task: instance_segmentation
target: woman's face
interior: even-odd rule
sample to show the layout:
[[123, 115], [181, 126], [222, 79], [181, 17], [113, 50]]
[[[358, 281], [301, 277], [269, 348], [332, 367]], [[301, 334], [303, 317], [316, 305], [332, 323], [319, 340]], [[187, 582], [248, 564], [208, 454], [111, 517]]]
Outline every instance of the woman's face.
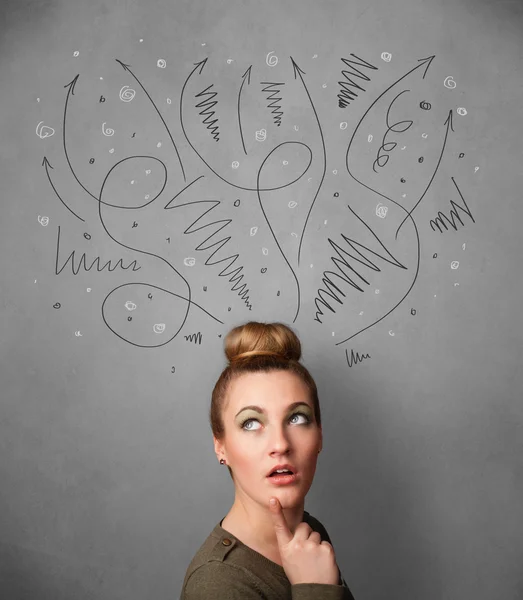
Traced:
[[[267, 373], [245, 373], [230, 384], [223, 415], [225, 428], [225, 440], [223, 445], [215, 441], [215, 449], [218, 455], [223, 454], [234, 474], [236, 493], [267, 506], [269, 497], [274, 495], [278, 497], [283, 507], [289, 507], [302, 502], [312, 484], [316, 468], [318, 453], [322, 446], [322, 432], [315, 419], [314, 410], [307, 386], [293, 373], [286, 371], [274, 371]], [[296, 483], [280, 486], [273, 484], [267, 474], [278, 464], [288, 463], [294, 466], [297, 474]], [[254, 408], [245, 408], [251, 405], [257, 406], [263, 412], [259, 412]]]

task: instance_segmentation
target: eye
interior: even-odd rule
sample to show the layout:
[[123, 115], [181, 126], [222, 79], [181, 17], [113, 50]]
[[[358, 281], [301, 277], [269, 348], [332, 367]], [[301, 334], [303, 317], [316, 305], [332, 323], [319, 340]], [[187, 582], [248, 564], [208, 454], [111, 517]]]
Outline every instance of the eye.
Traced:
[[[247, 431], [255, 431], [254, 429], [250, 428], [246, 428], [245, 425], [249, 422], [259, 422], [258, 419], [254, 418], [249, 418], [242, 422], [241, 427], [243, 429]], [[295, 412], [289, 419], [289, 420], [297, 416], [301, 416], [305, 418], [305, 423], [306, 425], [311, 423], [311, 421], [309, 417], [305, 413], [299, 412]]]

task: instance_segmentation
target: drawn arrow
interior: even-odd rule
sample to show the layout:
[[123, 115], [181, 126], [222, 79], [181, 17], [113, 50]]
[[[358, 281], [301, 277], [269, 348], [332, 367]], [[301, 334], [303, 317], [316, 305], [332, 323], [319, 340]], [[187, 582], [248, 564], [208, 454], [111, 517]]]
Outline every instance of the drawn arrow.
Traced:
[[[198, 63], [194, 63], [195, 67], [189, 74], [184, 83], [180, 96], [180, 123], [185, 137], [188, 143], [193, 150], [202, 161], [218, 178], [234, 188], [250, 191], [260, 191], [264, 192], [282, 189], [291, 185], [303, 177], [309, 168], [312, 161], [312, 156], [311, 160], [304, 171], [294, 180], [286, 184], [280, 186], [263, 188], [253, 187], [245, 187], [234, 183], [225, 178], [215, 171], [197, 150], [191, 142], [188, 136], [184, 125], [183, 104], [185, 89], [191, 78], [199, 68], [199, 74], [200, 76], [207, 62], [208, 58], [206, 58]], [[295, 144], [300, 142], [291, 142]]]
[[451, 109], [447, 118], [444, 124], [447, 125], [444, 140], [439, 158], [433, 174], [425, 190], [421, 196], [412, 209], [408, 212], [406, 216], [397, 229], [395, 239], [397, 239], [399, 231], [405, 222], [411, 215], [415, 209], [419, 204], [422, 200], [426, 194], [435, 177], [440, 165], [446, 147], [447, 139], [449, 134], [449, 130], [452, 130], [454, 133], [453, 124], [453, 110]]
[[54, 169], [45, 156], [44, 157], [41, 165], [45, 168], [49, 182], [53, 190], [58, 198], [62, 203], [75, 217], [84, 222], [86, 221], [75, 213], [64, 201], [58, 193], [53, 183], [49, 172], [49, 168]]
[[65, 85], [64, 88], [69, 88], [67, 93], [64, 110], [63, 123], [63, 143], [65, 156], [70, 169], [74, 177], [80, 186], [94, 199], [98, 201], [98, 198], [91, 193], [82, 183], [77, 176], [71, 164], [67, 150], [66, 139], [66, 120], [69, 100], [71, 95], [74, 95], [74, 90], [79, 77], [78, 73], [75, 78], [68, 84]]
[[136, 76], [130, 68], [132, 66], [117, 59], [115, 59], [124, 69], [124, 70], [129, 72], [131, 75], [137, 82], [145, 93], [148, 98], [154, 107], [162, 122], [170, 138], [177, 155], [180, 165], [185, 182], [186, 178], [185, 172], [179, 152], [169, 129], [162, 115], [151, 97], [141, 82]]
[[317, 122], [320, 133], [322, 143], [324, 164], [322, 176], [317, 190], [313, 200], [309, 208], [301, 234], [298, 252], [298, 267], [300, 263], [300, 254], [306, 227], [313, 207], [323, 183], [326, 173], [326, 167], [327, 163], [326, 158], [326, 150], [324, 137], [321, 125], [313, 102], [303, 77], [302, 74], [306, 74], [296, 63], [291, 55], [290, 59], [293, 65], [295, 80], [298, 74], [307, 94]]
[[242, 83], [239, 91], [238, 98], [238, 120], [240, 132], [244, 153], [247, 154], [243, 136], [241, 120], [240, 109], [240, 102], [242, 90], [246, 80], [246, 76], [248, 75], [248, 85], [250, 85], [250, 80], [252, 65], [251, 65], [242, 76]]

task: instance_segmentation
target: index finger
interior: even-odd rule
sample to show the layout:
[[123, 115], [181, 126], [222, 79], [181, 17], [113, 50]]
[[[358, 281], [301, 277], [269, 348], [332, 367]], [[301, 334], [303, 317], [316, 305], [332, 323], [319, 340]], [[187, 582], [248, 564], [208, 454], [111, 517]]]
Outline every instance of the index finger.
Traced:
[[276, 503], [273, 507], [269, 501], [269, 509], [271, 514], [276, 535], [279, 547], [280, 545], [289, 543], [293, 537], [284, 516], [281, 505], [278, 499], [275, 497]]

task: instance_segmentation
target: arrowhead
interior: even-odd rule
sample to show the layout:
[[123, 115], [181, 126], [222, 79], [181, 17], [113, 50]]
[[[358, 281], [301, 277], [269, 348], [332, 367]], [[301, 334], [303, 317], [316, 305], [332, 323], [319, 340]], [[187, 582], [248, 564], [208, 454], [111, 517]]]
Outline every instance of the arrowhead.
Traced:
[[248, 75], [248, 84], [250, 84], [250, 79], [252, 67], [252, 65], [251, 65], [242, 76], [242, 78], [245, 78], [246, 75]]
[[79, 74], [77, 74], [77, 76], [69, 83], [64, 86], [64, 88], [70, 87], [69, 92], [73, 94], [74, 96], [74, 89], [77, 81], [79, 77]]
[[124, 63], [118, 59], [115, 59], [124, 69], [128, 71], [131, 70], [128, 68], [132, 66]]
[[48, 165], [51, 169], [55, 169], [54, 168], [49, 162], [48, 159], [44, 156], [42, 163], [42, 167], [43, 165], [46, 169]]
[[426, 64], [426, 68], [424, 72], [423, 77], [424, 78], [432, 62], [435, 57], [435, 55], [433, 55], [423, 59], [418, 59], [418, 60], [421, 64], [417, 66], [422, 66]]
[[197, 63], [194, 63], [197, 69], [201, 64], [201, 67], [199, 73], [200, 74], [201, 74], [204, 67], [205, 66], [208, 59], [209, 58], [205, 58], [204, 60]]
[[453, 132], [454, 132], [453, 123], [453, 112], [452, 108], [449, 112], [449, 114], [445, 122], [444, 123], [445, 125], [449, 124], [449, 125]]
[[292, 57], [292, 55], [290, 58], [293, 66], [295, 79], [296, 79], [297, 72], [301, 73], [302, 74], [306, 74], [296, 63]]

